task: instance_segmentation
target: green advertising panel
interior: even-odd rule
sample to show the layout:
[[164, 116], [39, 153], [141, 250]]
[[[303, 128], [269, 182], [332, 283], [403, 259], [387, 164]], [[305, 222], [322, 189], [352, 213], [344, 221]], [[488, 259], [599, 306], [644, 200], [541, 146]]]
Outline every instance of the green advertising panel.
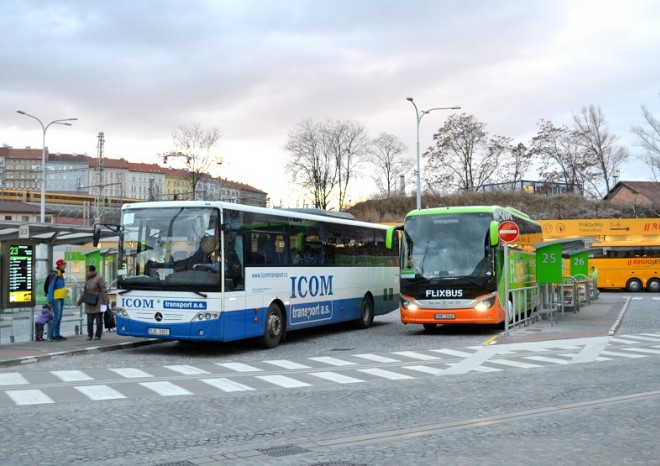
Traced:
[[537, 247], [536, 252], [536, 261], [537, 281], [539, 284], [544, 283], [562, 283], [562, 246], [560, 242], [555, 244], [550, 244], [545, 246]]
[[586, 279], [589, 273], [588, 266], [588, 251], [583, 251], [570, 255], [570, 275], [574, 277], [581, 276]]

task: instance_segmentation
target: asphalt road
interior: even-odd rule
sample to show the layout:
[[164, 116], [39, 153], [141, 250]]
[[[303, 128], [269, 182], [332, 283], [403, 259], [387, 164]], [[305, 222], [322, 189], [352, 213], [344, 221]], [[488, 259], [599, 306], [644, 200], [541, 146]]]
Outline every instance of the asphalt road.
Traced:
[[500, 329], [477, 327], [442, 328], [432, 333], [400, 324], [396, 312], [376, 320], [373, 328], [361, 332], [342, 326], [292, 334], [286, 343], [267, 351], [249, 343], [206, 345], [170, 343], [64, 358], [0, 369], [0, 464], [185, 465], [308, 465], [563, 464], [657, 464], [660, 453], [656, 435], [660, 428], [660, 302], [654, 294], [608, 294], [619, 307], [624, 300], [628, 307], [615, 335], [488, 345], [483, 344], [502, 333]]

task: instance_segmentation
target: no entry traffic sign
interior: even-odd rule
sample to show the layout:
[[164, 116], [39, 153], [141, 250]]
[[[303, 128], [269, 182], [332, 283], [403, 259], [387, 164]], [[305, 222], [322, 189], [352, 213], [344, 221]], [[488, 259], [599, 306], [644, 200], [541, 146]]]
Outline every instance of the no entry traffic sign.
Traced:
[[514, 241], [518, 238], [519, 234], [519, 228], [517, 224], [511, 221], [505, 221], [499, 224], [498, 231], [498, 235], [501, 241], [508, 243]]

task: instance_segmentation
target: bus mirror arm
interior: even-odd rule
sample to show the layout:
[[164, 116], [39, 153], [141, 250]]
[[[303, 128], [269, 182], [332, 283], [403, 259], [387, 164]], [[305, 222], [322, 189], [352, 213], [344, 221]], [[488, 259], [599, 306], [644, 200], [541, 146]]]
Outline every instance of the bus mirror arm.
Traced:
[[95, 223], [93, 231], [93, 247], [97, 247], [100, 240], [102, 227], [104, 227], [115, 233], [117, 233], [121, 236], [123, 233], [124, 228], [118, 224], [109, 224]]

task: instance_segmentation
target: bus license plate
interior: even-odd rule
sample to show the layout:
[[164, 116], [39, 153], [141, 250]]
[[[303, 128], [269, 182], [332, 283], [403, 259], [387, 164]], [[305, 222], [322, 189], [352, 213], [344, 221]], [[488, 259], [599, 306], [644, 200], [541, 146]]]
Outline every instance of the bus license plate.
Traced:
[[148, 335], [161, 336], [169, 336], [170, 334], [170, 329], [164, 328], [148, 328]]
[[435, 314], [435, 319], [453, 319], [455, 318], [455, 314]]

